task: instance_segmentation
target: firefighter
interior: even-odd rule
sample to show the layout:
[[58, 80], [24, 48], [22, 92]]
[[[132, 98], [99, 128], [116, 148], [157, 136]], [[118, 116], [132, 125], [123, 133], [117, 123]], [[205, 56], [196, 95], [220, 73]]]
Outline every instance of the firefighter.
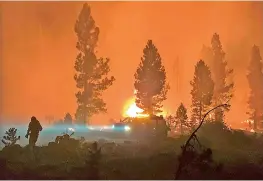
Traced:
[[34, 115], [31, 119], [31, 120], [28, 127], [27, 133], [25, 137], [28, 138], [29, 135], [29, 145], [32, 147], [34, 147], [38, 139], [39, 133], [41, 130], [42, 132], [42, 127], [40, 123], [36, 118]]

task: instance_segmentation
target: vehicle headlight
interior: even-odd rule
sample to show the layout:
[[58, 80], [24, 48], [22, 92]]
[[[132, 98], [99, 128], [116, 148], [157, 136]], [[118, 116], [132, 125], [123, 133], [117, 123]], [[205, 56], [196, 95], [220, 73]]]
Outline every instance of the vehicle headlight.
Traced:
[[126, 126], [124, 127], [125, 131], [129, 131], [131, 128], [128, 126]]
[[69, 131], [75, 132], [74, 128], [68, 128]]

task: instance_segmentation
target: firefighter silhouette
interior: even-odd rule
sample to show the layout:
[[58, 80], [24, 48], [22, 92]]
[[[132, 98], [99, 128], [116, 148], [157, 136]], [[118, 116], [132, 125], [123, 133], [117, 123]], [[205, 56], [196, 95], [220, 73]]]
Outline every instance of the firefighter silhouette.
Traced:
[[28, 138], [29, 135], [29, 145], [31, 146], [35, 146], [36, 143], [38, 139], [39, 133], [41, 130], [42, 132], [42, 127], [40, 123], [36, 118], [37, 117], [32, 116], [34, 117], [31, 117], [31, 120], [28, 127], [27, 133], [25, 137]]

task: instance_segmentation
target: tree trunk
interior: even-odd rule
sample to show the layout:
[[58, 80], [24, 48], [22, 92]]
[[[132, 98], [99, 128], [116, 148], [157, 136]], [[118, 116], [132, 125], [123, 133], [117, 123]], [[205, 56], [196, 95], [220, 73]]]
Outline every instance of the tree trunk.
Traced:
[[254, 130], [257, 130], [257, 123], [258, 121], [256, 117], [254, 120]]
[[[85, 108], [87, 104], [88, 104], [89, 100], [92, 96], [93, 87], [91, 83], [89, 83], [86, 81], [85, 82], [84, 89], [85, 99], [84, 97], [84, 102]], [[82, 119], [84, 125], [88, 124], [89, 126], [89, 122], [86, 107], [85, 109], [83, 119], [83, 121]], [[88, 79], [84, 79], [86, 80], [87, 80]]]
[[259, 117], [258, 112], [256, 109], [254, 116], [254, 130], [257, 130], [259, 121]]
[[153, 110], [152, 99], [153, 98], [149, 98], [148, 109], [148, 114], [150, 115], [154, 115], [153, 111], [154, 112]]
[[[201, 121], [202, 119], [202, 102], [200, 101], [199, 115], [199, 121]], [[199, 123], [200, 123], [201, 122], [199, 122]]]
[[181, 126], [180, 130], [181, 128], [181, 135], [183, 135], [183, 125], [181, 120], [180, 128]]

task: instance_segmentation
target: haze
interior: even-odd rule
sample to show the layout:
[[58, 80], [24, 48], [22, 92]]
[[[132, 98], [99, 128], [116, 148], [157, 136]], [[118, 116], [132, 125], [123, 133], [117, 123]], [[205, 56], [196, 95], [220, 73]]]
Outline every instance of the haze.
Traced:
[[[251, 47], [255, 44], [263, 48], [263, 2], [257, 2], [90, 2], [92, 14], [100, 30], [98, 55], [111, 58], [111, 73], [116, 79], [115, 84], [105, 92], [104, 97], [108, 107], [108, 113], [92, 117], [92, 123], [97, 124], [106, 123], [111, 118], [121, 118], [124, 105], [133, 95], [134, 74], [139, 62], [144, 47], [148, 39], [152, 39], [161, 54], [171, 88], [168, 94], [168, 99], [164, 104], [165, 109], [172, 113], [176, 110], [178, 105], [181, 101], [189, 108], [191, 102], [189, 81], [192, 80], [194, 67], [200, 56], [200, 52], [203, 44], [209, 45], [213, 33], [217, 32], [220, 36], [226, 55], [229, 67], [234, 69], [234, 76], [235, 88], [234, 97], [231, 102], [232, 106], [231, 110], [227, 115], [226, 121], [234, 127], [247, 118], [247, 101], [249, 90], [246, 77]], [[66, 112], [75, 113], [76, 105], [75, 100], [74, 63], [77, 53], [75, 46], [77, 40], [74, 31], [75, 22], [84, 2], [3, 2], [1, 6], [2, 20], [1, 26], [2, 44], [1, 61], [2, 84], [1, 99], [2, 104], [1, 111], [2, 121], [17, 122], [24, 122], [34, 115], [44, 122], [47, 115], [53, 115], [57, 118], [63, 118]], [[181, 62], [177, 65], [180, 70], [176, 75], [174, 69], [174, 62], [178, 57]], [[177, 78], [180, 82], [176, 83]]]

